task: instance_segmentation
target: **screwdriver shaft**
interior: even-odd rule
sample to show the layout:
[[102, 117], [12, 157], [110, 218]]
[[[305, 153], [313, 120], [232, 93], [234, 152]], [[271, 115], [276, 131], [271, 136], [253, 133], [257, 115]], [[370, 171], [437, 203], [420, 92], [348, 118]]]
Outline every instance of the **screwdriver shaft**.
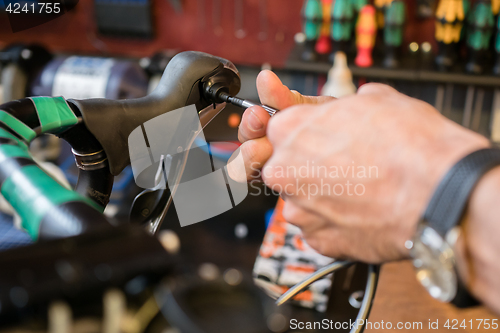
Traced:
[[266, 105], [260, 104], [249, 100], [243, 99], [237, 97], [233, 97], [223, 92], [221, 92], [218, 97], [225, 101], [232, 104], [243, 108], [246, 109], [253, 106], [259, 106], [265, 109], [271, 117], [275, 115], [275, 113], [279, 111], [278, 110], [273, 108]]

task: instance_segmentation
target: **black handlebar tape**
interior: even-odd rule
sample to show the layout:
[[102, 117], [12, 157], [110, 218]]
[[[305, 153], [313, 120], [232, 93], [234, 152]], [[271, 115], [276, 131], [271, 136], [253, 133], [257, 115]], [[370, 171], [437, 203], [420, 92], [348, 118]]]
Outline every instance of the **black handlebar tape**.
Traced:
[[[67, 101], [78, 108], [88, 129], [92, 133], [102, 146], [108, 158], [111, 175], [118, 175], [130, 162], [128, 143], [128, 138], [131, 132], [143, 123], [167, 112], [191, 105], [195, 105], [199, 111], [213, 103], [203, 96], [202, 83], [218, 72], [222, 71], [230, 61], [200, 52], [189, 51], [178, 54], [170, 61], [157, 88], [149, 95], [143, 98], [117, 101], [104, 99], [72, 100]], [[237, 77], [237, 84], [230, 87], [230, 93], [235, 96], [239, 91], [239, 77]]]

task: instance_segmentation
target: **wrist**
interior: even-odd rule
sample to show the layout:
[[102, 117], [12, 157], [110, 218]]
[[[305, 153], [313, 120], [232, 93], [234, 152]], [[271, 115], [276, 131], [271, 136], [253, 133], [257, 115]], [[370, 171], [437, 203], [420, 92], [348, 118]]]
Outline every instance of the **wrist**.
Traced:
[[462, 225], [462, 232], [456, 244], [457, 266], [460, 277], [472, 294], [497, 312], [500, 312], [500, 301], [497, 296], [500, 289], [500, 283], [498, 279], [500, 272], [497, 255], [500, 251], [500, 225], [497, 220], [500, 213], [498, 202], [500, 195], [500, 167], [496, 167], [483, 176], [472, 193]]
[[[492, 147], [490, 141], [485, 137], [469, 130], [460, 127], [457, 131], [451, 130], [446, 134], [442, 144], [436, 150], [434, 155], [435, 163], [435, 171], [433, 175], [431, 175], [432, 185], [432, 189], [429, 194], [429, 201], [438, 185], [451, 168], [467, 155], [479, 150]], [[453, 124], [451, 126], [457, 126], [459, 125]]]
[[[477, 297], [485, 301], [484, 294], [480, 292], [500, 290], [500, 283], [495, 274], [491, 274], [496, 268], [493, 254], [498, 253], [495, 249], [497, 242], [492, 242], [490, 237], [485, 246], [485, 237], [491, 234], [491, 223], [495, 221], [490, 211], [487, 216], [482, 209], [477, 209], [476, 201], [478, 196], [482, 198], [486, 196], [491, 199], [499, 184], [493, 187], [485, 187], [484, 183], [491, 184], [487, 180], [479, 184], [486, 174], [496, 168], [500, 165], [500, 149], [486, 149], [474, 150], [465, 156], [450, 169], [439, 183], [424, 213], [411, 248], [411, 253], [419, 281], [426, 287], [433, 297], [445, 302], [451, 302], [460, 307], [472, 306], [476, 302], [470, 293], [484, 297]], [[483, 224], [480, 233], [474, 233], [469, 239], [463, 235], [457, 250], [457, 239], [460, 235], [459, 229], [467, 230], [467, 225], [463, 224], [464, 217], [477, 225], [475, 211], [481, 214], [477, 217]], [[471, 285], [480, 285], [474, 292], [464, 286]], [[489, 210], [494, 206], [494, 202], [485, 205]], [[469, 248], [470, 238], [474, 244], [474, 248]], [[476, 270], [477, 266], [483, 266], [481, 271]], [[457, 277], [457, 270], [461, 270], [462, 274]], [[479, 199], [481, 206], [484, 200]], [[457, 267], [460, 261], [461, 267]]]
[[[450, 169], [462, 158], [475, 151], [486, 148], [491, 147], [491, 143], [483, 136], [463, 128], [455, 128], [455, 124], [452, 124], [452, 129], [443, 130], [441, 137], [435, 139], [438, 144], [428, 147], [427, 168], [422, 168], [422, 172], [416, 179], [414, 186], [418, 191], [419, 202], [415, 207], [415, 212], [413, 222], [407, 231], [404, 238], [406, 240], [413, 239], [417, 231], [418, 222], [422, 216], [439, 184]], [[409, 257], [409, 250], [405, 248], [406, 257]]]

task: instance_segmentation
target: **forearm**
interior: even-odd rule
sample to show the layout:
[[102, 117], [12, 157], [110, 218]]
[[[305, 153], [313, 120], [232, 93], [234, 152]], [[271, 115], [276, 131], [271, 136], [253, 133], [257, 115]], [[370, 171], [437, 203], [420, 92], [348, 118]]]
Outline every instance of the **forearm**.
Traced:
[[500, 263], [499, 259], [500, 251], [500, 167], [497, 167], [486, 174], [477, 185], [471, 197], [463, 225], [463, 232], [457, 244], [458, 264], [460, 274], [473, 294], [481, 301], [495, 312], [500, 314]]

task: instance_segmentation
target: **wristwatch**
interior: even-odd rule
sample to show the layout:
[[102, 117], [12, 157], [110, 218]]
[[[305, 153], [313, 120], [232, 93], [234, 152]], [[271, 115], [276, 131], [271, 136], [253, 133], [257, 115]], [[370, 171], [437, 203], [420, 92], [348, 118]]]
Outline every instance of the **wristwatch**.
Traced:
[[457, 272], [454, 246], [460, 234], [460, 224], [470, 196], [479, 179], [488, 171], [500, 164], [500, 149], [494, 148], [488, 148], [476, 151], [468, 155], [455, 164], [442, 180], [432, 197], [429, 204], [418, 225], [414, 239], [406, 242], [410, 252], [416, 272], [417, 278], [433, 297], [444, 302], [450, 302], [460, 307], [465, 307], [477, 304], [476, 300], [470, 295], [460, 279]]

